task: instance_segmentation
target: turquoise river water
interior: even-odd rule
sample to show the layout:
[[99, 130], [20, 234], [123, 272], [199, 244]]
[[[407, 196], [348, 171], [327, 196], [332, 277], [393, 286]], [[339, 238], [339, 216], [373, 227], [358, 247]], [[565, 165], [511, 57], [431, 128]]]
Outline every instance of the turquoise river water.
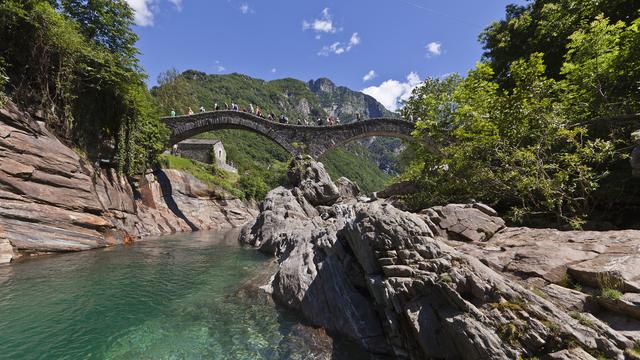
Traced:
[[[302, 359], [324, 357], [316, 350], [308, 349], [298, 333], [298, 318], [293, 314], [250, 296], [241, 296], [239, 289], [267, 267], [270, 260], [258, 252], [240, 247], [230, 234], [201, 232], [192, 234], [171, 236], [139, 242], [131, 246], [42, 257], [0, 267], [0, 359]], [[349, 345], [330, 345], [328, 359], [354, 359], [364, 357]]]

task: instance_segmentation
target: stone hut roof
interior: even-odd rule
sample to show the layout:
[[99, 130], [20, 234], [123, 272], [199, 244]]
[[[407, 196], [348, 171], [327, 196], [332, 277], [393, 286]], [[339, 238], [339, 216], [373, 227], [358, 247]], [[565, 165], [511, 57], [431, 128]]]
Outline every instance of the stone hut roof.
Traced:
[[199, 145], [214, 145], [222, 141], [214, 139], [187, 139], [178, 143], [180, 146], [180, 144]]

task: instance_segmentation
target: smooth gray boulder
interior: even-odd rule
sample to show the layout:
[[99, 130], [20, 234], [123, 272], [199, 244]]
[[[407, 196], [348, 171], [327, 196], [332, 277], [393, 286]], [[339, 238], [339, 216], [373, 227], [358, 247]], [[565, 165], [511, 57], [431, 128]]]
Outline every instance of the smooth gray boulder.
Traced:
[[341, 177], [334, 182], [336, 186], [340, 195], [340, 199], [343, 201], [350, 199], [355, 199], [360, 195], [361, 191], [358, 185], [345, 177]]
[[300, 190], [308, 202], [314, 206], [323, 205], [332, 205], [341, 195], [339, 189], [331, 180], [322, 163], [314, 161], [311, 158], [299, 156], [296, 161], [292, 161], [287, 172], [287, 176], [289, 183]]

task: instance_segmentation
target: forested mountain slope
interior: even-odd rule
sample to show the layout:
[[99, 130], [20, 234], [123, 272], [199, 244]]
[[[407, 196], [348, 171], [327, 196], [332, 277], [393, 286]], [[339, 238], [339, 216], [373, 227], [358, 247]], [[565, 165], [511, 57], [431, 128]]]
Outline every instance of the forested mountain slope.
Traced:
[[[328, 79], [305, 82], [290, 78], [268, 81], [253, 78], [242, 74], [210, 75], [198, 71], [190, 70], [181, 73], [171, 70], [160, 76], [159, 85], [150, 90], [160, 105], [162, 113], [169, 114], [173, 109], [179, 114], [187, 112], [189, 107], [196, 112], [201, 106], [210, 111], [216, 103], [224, 108], [225, 104], [237, 103], [241, 108], [259, 107], [263, 113], [285, 114], [293, 124], [299, 120], [314, 122], [318, 118], [325, 119], [329, 116], [338, 117], [344, 124], [353, 121], [359, 112], [363, 118], [396, 116], [370, 96], [341, 87], [337, 87]], [[395, 156], [401, 144], [399, 140], [381, 138], [349, 144], [326, 155], [322, 160], [334, 178], [345, 176], [359, 184], [365, 192], [380, 190], [391, 176], [383, 171], [394, 172]], [[274, 143], [260, 139], [258, 135], [236, 130], [226, 130], [200, 136], [221, 139], [229, 151], [229, 160], [237, 164], [241, 173], [246, 172], [265, 179], [268, 186], [276, 184], [272, 182], [279, 176], [267, 173], [281, 168], [279, 164], [287, 154]]]

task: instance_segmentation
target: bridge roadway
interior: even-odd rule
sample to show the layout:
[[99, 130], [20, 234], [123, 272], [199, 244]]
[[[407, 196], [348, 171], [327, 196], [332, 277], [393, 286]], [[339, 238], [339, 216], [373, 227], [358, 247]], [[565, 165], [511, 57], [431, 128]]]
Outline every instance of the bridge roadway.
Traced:
[[422, 139], [418, 140], [411, 136], [414, 129], [414, 124], [406, 120], [394, 118], [374, 118], [346, 124], [330, 126], [318, 126], [283, 124], [265, 119], [245, 112], [223, 110], [190, 115], [162, 118], [163, 123], [171, 130], [170, 146], [204, 132], [223, 129], [241, 129], [255, 132], [261, 134], [274, 141], [286, 150], [292, 154], [306, 153], [317, 159], [327, 152], [336, 147], [361, 138], [376, 136], [389, 136], [422, 143], [429, 151], [438, 152], [436, 144], [430, 139]]

